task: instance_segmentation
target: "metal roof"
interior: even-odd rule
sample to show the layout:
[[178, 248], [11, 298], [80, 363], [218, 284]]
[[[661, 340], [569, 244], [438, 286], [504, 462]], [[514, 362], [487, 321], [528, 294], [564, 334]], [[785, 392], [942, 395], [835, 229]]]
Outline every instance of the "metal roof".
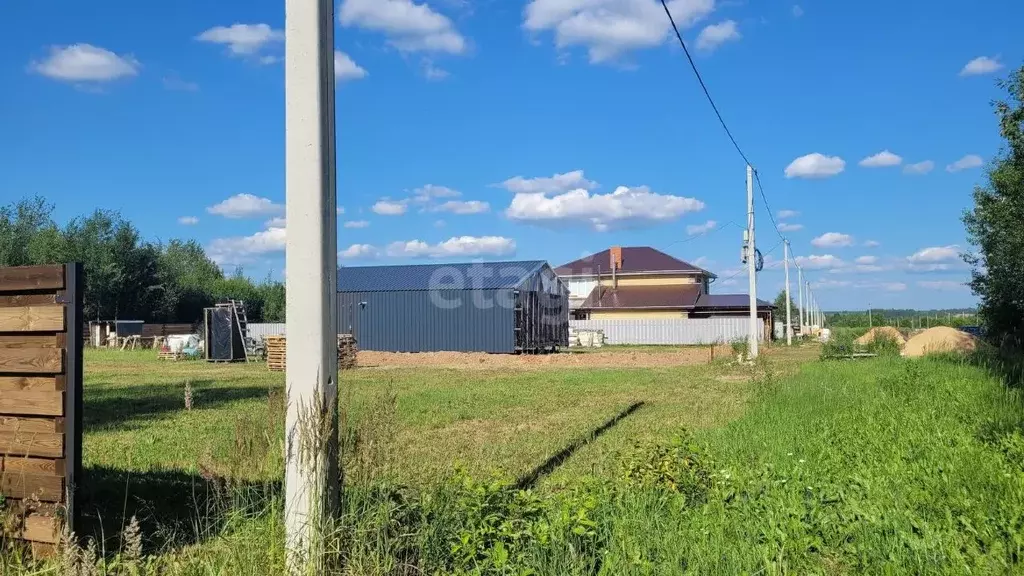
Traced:
[[[749, 294], [701, 294], [696, 303], [696, 308], [734, 309], [749, 308]], [[758, 299], [757, 304], [757, 308], [774, 308], [773, 303]]]
[[[715, 275], [689, 263], [650, 247], [621, 247], [621, 268], [617, 271], [622, 274], [639, 273], [703, 273], [715, 278]], [[577, 275], [598, 276], [611, 275], [611, 250], [607, 249], [602, 251], [562, 265], [555, 269], [556, 273], [563, 276]]]
[[535, 260], [530, 261], [486, 262], [440, 264], [340, 267], [338, 271], [338, 292], [349, 292], [424, 291], [428, 290], [461, 289], [492, 290], [517, 288], [527, 279], [547, 265], [545, 261]]

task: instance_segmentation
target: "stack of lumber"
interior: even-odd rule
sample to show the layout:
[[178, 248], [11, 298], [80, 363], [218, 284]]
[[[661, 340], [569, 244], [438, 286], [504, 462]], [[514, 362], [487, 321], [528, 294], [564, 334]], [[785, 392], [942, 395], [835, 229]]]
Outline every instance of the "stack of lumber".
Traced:
[[358, 349], [356, 340], [352, 334], [342, 334], [338, 336], [338, 362], [339, 370], [355, 369], [357, 362], [357, 355]]
[[80, 468], [80, 428], [75, 425], [81, 414], [81, 294], [77, 280], [81, 268], [70, 264], [68, 274], [63, 266], [0, 268], [0, 542], [24, 541], [38, 557], [52, 554], [66, 520], [73, 523], [76, 516], [73, 507], [75, 476]]
[[268, 369], [272, 371], [285, 371], [286, 367], [286, 337], [277, 335], [275, 336], [265, 336], [266, 349], [266, 353]]
[[[272, 371], [286, 371], [286, 336], [267, 336], [265, 338], [268, 369]], [[338, 358], [339, 370], [356, 368], [358, 347], [355, 338], [350, 334], [343, 334], [338, 336]]]

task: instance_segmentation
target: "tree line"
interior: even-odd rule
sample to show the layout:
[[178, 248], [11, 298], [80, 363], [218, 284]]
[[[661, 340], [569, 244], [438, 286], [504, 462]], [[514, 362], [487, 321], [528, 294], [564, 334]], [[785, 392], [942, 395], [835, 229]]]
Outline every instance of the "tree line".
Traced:
[[0, 207], [0, 266], [22, 266], [82, 262], [86, 276], [84, 312], [86, 320], [142, 320], [148, 322], [195, 322], [201, 319], [203, 308], [228, 299], [245, 300], [249, 320], [255, 322], [282, 322], [285, 316], [285, 284], [268, 279], [255, 283], [239, 268], [227, 274], [210, 258], [197, 241], [173, 239], [165, 243], [145, 240], [137, 228], [115, 211], [97, 210], [88, 216], [73, 218], [62, 226], [53, 219], [54, 206], [38, 196]]

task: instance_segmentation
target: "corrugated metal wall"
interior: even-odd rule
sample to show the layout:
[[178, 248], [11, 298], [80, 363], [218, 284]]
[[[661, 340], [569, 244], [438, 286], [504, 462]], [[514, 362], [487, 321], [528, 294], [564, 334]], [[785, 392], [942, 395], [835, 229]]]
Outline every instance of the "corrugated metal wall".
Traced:
[[338, 331], [354, 333], [360, 350], [407, 352], [452, 351], [510, 353], [515, 352], [513, 295], [511, 290], [432, 290], [428, 291], [362, 292], [338, 293]]
[[[694, 319], [685, 318], [675, 319], [646, 319], [570, 320], [570, 327], [574, 329], [603, 330], [608, 344], [661, 345], [693, 345], [719, 343], [727, 343], [747, 338], [749, 327], [749, 317], [722, 317], [720, 318]], [[759, 334], [763, 334], [764, 321], [758, 318]]]

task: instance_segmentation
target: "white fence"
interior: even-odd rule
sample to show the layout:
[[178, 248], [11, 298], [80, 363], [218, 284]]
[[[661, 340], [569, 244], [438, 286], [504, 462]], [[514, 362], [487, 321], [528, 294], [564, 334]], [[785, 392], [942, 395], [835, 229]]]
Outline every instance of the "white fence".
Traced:
[[[682, 318], [672, 319], [627, 319], [605, 320], [570, 320], [570, 328], [589, 330], [603, 330], [606, 338], [605, 344], [666, 345], [693, 345], [717, 343], [727, 343], [747, 338], [749, 326], [749, 317], [721, 317], [719, 318], [697, 319]], [[250, 337], [260, 339], [266, 336], [285, 334], [285, 323], [249, 323], [247, 329]], [[759, 334], [764, 334], [763, 319], [758, 319]]]
[[249, 323], [247, 326], [247, 330], [248, 336], [257, 339], [262, 339], [267, 336], [280, 335], [284, 335], [286, 323]]
[[[719, 318], [695, 319], [684, 318], [672, 319], [624, 319], [602, 320], [570, 320], [570, 328], [582, 330], [604, 330], [606, 344], [615, 345], [631, 344], [636, 345], [694, 345], [718, 343], [728, 343], [747, 338], [749, 329], [749, 317], [721, 317]], [[759, 334], [764, 335], [764, 320], [758, 319]]]

